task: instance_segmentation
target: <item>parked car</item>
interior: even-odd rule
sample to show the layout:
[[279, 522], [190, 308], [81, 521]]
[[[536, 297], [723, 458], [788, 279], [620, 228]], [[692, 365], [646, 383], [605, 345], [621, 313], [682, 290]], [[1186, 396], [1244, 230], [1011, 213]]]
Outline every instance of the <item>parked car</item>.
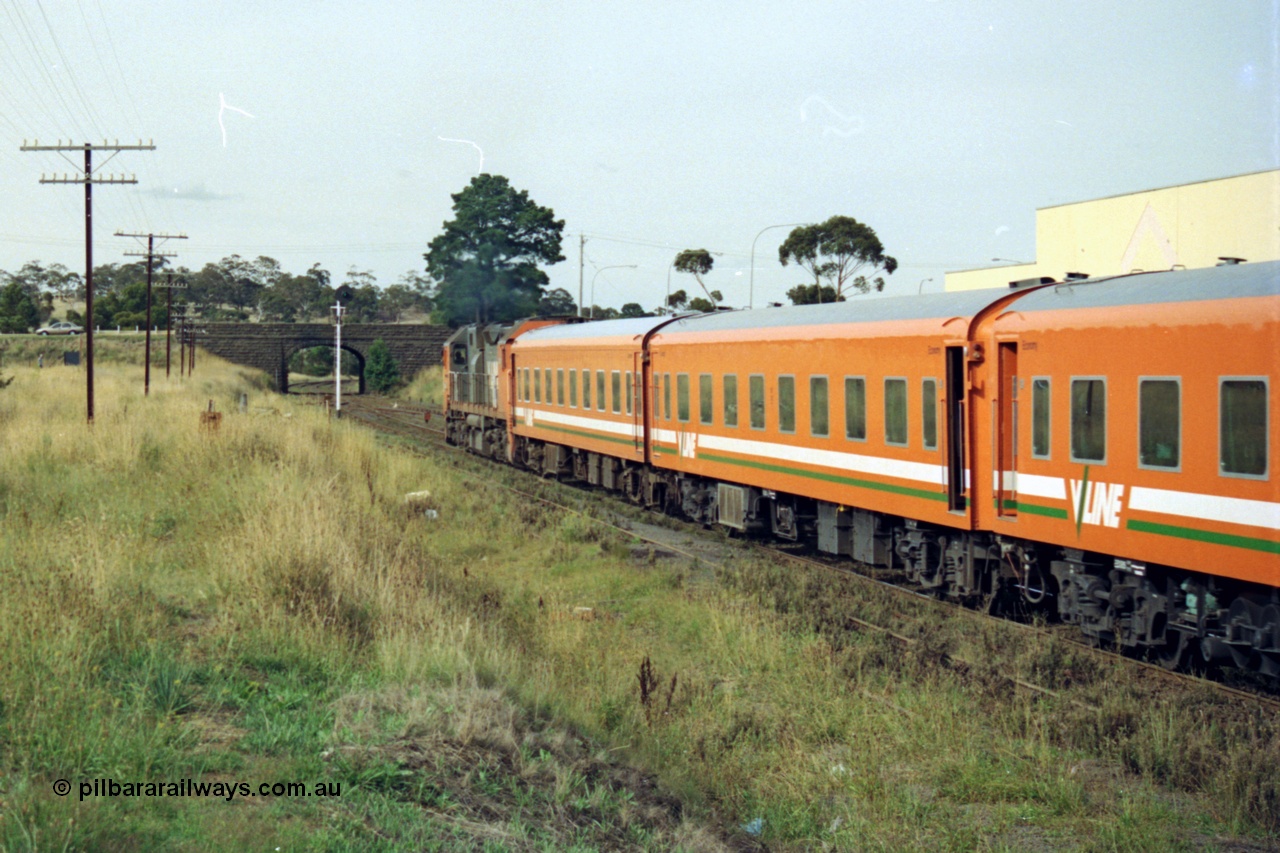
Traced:
[[44, 328], [38, 329], [36, 334], [45, 336], [52, 335], [78, 335], [84, 331], [83, 327], [74, 323], [67, 321], [57, 321]]

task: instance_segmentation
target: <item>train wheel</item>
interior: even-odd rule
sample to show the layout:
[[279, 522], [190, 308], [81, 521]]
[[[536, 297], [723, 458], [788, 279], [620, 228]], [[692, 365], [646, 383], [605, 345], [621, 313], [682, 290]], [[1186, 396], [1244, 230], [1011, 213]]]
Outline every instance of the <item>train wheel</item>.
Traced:
[[1192, 644], [1188, 633], [1175, 630], [1166, 630], [1166, 641], [1164, 645], [1153, 649], [1152, 656], [1161, 667], [1171, 671], [1183, 668], [1188, 661], [1188, 653]]
[[624, 494], [629, 502], [636, 505], [642, 505], [644, 496], [644, 478], [643, 471], [638, 468], [629, 468], [623, 475]]

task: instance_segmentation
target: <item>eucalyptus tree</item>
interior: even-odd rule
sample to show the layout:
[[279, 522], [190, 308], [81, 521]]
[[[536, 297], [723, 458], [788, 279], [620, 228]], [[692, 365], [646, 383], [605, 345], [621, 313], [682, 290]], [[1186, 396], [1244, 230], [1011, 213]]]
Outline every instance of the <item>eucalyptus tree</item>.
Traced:
[[[826, 285], [833, 289], [837, 302], [849, 291], [864, 293], [883, 290], [884, 277], [868, 278], [877, 273], [892, 274], [898, 266], [897, 259], [885, 254], [883, 245], [872, 228], [851, 217], [837, 215], [820, 224], [800, 226], [792, 230], [779, 249], [779, 260], [784, 267], [793, 262], [814, 276], [814, 285]], [[826, 295], [820, 286], [813, 291], [815, 296]]]

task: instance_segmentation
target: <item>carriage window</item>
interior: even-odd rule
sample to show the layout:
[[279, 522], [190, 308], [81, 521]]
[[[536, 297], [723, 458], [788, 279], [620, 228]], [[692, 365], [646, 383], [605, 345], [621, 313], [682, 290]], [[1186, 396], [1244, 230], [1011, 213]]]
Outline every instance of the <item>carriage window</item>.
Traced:
[[625, 375], [625, 380], [626, 414], [630, 415], [633, 414], [633, 397], [634, 391], [633, 374], [629, 370]]
[[812, 376], [810, 380], [810, 430], [812, 435], [816, 437], [827, 437], [829, 433], [829, 406], [828, 379], [824, 376]]
[[529, 369], [524, 367], [521, 372], [521, 380], [522, 400], [526, 402], [530, 401], [530, 386]]
[[1106, 384], [1103, 378], [1087, 378], [1071, 380], [1071, 462], [1105, 462], [1106, 454]]
[[723, 404], [724, 426], [737, 428], [738, 423], [737, 418], [738, 404], [737, 381], [736, 375], [728, 374], [723, 377]]
[[750, 425], [752, 429], [765, 429], [764, 375], [757, 374], [749, 376]]
[[541, 403], [542, 399], [542, 383], [541, 381], [542, 373], [540, 369], [533, 369], [534, 387], [534, 398], [535, 402]]
[[1266, 379], [1221, 379], [1220, 390], [1220, 472], [1226, 474], [1259, 477], [1266, 477], [1268, 472], [1268, 389]]
[[613, 413], [620, 413], [622, 400], [622, 379], [620, 371], [611, 371], [611, 407]]
[[553, 404], [553, 370], [550, 368], [544, 368], [544, 375], [545, 400], [548, 405]]
[[1050, 380], [1046, 378], [1032, 378], [1032, 457], [1049, 459], [1050, 453], [1050, 402], [1051, 398]]
[[779, 431], [789, 433], [795, 433], [795, 380], [793, 376], [779, 376], [778, 384]]
[[1179, 381], [1175, 379], [1139, 380], [1139, 463], [1141, 467], [1176, 469], [1180, 466], [1180, 390]]
[[907, 384], [906, 379], [895, 378], [885, 380], [884, 418], [885, 422], [885, 444], [904, 446], [908, 444], [908, 413]]
[[846, 437], [852, 440], [866, 440], [866, 390], [865, 377], [845, 377], [845, 403]]
[[606, 408], [606, 393], [605, 374], [603, 370], [596, 370], [596, 406], [599, 411], [604, 411]]
[[937, 448], [937, 384], [935, 379], [923, 379], [922, 395], [923, 447], [928, 450], [933, 450]]
[[581, 371], [582, 375], [582, 409], [588, 410], [592, 407], [591, 394], [591, 371], [585, 369]]
[[699, 389], [700, 423], [710, 425], [714, 423], [713, 412], [713, 376], [709, 374], [699, 374]]
[[686, 422], [690, 421], [690, 387], [689, 374], [680, 372], [677, 376], [677, 417], [679, 421]]
[[578, 385], [578, 375], [576, 370], [570, 369], [568, 374], [569, 390], [569, 406], [576, 408], [578, 403], [577, 397]]
[[565, 403], [565, 382], [564, 369], [560, 368], [556, 370], [557, 385], [556, 404], [562, 407]]
[[671, 420], [671, 390], [670, 373], [663, 373], [663, 416], [665, 420]]

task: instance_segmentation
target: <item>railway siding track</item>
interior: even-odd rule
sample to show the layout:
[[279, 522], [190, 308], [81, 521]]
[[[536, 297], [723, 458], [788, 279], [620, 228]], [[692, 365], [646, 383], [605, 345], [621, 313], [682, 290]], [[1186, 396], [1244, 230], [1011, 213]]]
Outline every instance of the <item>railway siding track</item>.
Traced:
[[[1250, 689], [1182, 672], [1173, 672], [1157, 665], [1091, 645], [1075, 635], [1071, 626], [1054, 626], [1000, 618], [934, 597], [904, 584], [883, 579], [879, 570], [847, 560], [833, 561], [761, 542], [745, 543], [751, 554], [779, 565], [790, 564], [882, 590], [925, 612], [999, 626], [1025, 635], [1042, 644], [1065, 644], [1105, 668], [1130, 670], [1158, 691], [1161, 684], [1191, 691], [1211, 691], [1227, 701], [1244, 702], [1280, 719], [1280, 697], [1259, 687]], [[612, 511], [605, 518], [568, 503], [568, 494], [584, 495], [582, 488], [550, 482], [530, 472], [503, 467], [450, 448], [453, 463], [473, 475], [472, 481], [485, 487], [498, 488], [562, 511], [579, 514], [597, 524], [605, 525], [646, 544], [722, 570], [733, 555], [731, 551], [718, 560], [675, 545], [672, 536], [662, 534], [662, 526], [640, 523], [648, 532], [638, 531], [635, 519]], [[442, 443], [439, 408], [366, 397], [344, 405], [344, 411], [377, 430], [417, 442]], [[970, 673], [984, 672], [986, 677], [1006, 682], [1012, 687], [1066, 702], [1083, 710], [1099, 711], [1097, 701], [1084, 701], [1069, 694], [1079, 685], [1070, 682], [1080, 677], [1074, 671], [1065, 675], [1065, 683], [1038, 684], [1031, 675], [1017, 671], [1003, 672], [991, 662], [945, 652], [943, 661], [953, 670]], [[852, 628], [879, 633], [908, 648], [920, 645], [920, 631], [912, 637], [911, 618], [901, 620], [909, 627], [878, 623], [846, 613], [842, 619]], [[663, 522], [680, 530], [683, 535], [725, 541], [722, 534], [663, 516]], [[645, 512], [617, 498], [613, 510], [633, 516]], [[531, 487], [526, 488], [494, 479], [498, 471]]]
[[426, 408], [364, 399], [350, 409], [351, 417], [392, 437], [404, 450], [444, 463], [476, 487], [501, 492], [553, 512], [575, 513], [611, 529], [617, 538], [649, 549], [649, 564], [659, 552], [668, 570], [678, 572], [687, 595], [747, 599], [776, 612], [786, 630], [819, 639], [814, 650], [831, 656], [831, 671], [851, 693], [908, 720], [934, 714], [899, 695], [897, 686], [921, 680], [950, 686], [965, 696], [966, 707], [1020, 742], [1043, 741], [1072, 759], [1071, 773], [1134, 774], [1173, 791], [1214, 794], [1228, 812], [1271, 833], [1280, 833], [1280, 700], [1274, 695], [1180, 674], [1080, 642], [1057, 627], [998, 619], [884, 580], [881, 571], [740, 539], [648, 511], [623, 500], [600, 501], [601, 494], [444, 447], [441, 432]]

